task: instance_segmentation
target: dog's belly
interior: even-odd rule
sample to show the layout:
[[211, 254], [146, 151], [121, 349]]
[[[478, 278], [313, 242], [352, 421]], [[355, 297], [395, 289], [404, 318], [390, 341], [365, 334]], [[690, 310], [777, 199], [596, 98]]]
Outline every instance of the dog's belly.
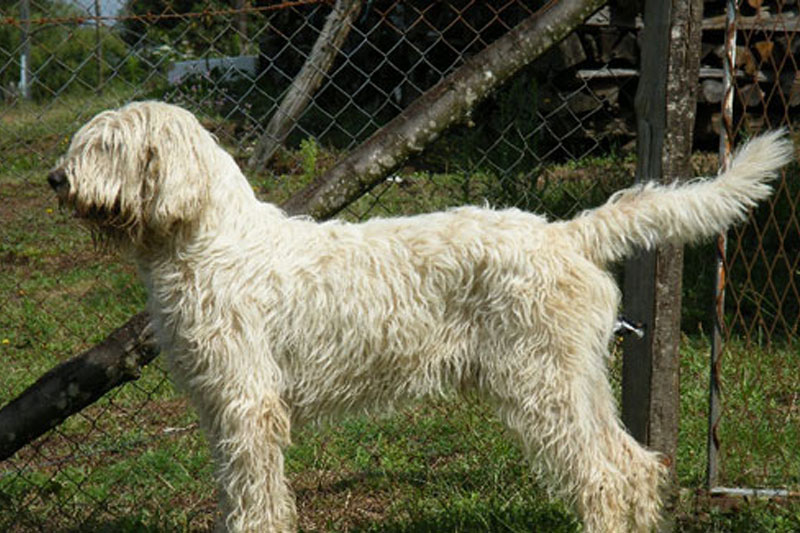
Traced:
[[471, 335], [458, 336], [439, 332], [427, 336], [427, 340], [420, 342], [406, 350], [355, 343], [347, 350], [340, 346], [325, 346], [311, 353], [293, 355], [283, 361], [284, 375], [286, 385], [285, 400], [290, 409], [295, 424], [303, 424], [309, 421], [333, 418], [349, 413], [369, 411], [386, 412], [419, 398], [463, 388], [466, 382], [475, 380], [477, 365], [472, 359], [475, 352]]

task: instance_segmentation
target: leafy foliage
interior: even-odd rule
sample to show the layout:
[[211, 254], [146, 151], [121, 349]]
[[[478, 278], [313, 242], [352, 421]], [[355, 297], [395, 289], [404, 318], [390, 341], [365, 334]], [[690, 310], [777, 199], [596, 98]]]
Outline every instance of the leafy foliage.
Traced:
[[[29, 39], [30, 49], [31, 96], [39, 100], [67, 92], [93, 90], [111, 80], [124, 80], [131, 83], [141, 78], [144, 70], [138, 58], [130, 54], [129, 47], [118, 37], [113, 28], [102, 25], [98, 33], [96, 26], [78, 22], [86, 14], [74, 6], [56, 1], [44, 1], [31, 4]], [[0, 87], [7, 89], [16, 87], [19, 82], [25, 32], [22, 25], [5, 24], [0, 26]], [[8, 9], [8, 15], [17, 21], [21, 15], [18, 2]], [[76, 22], [60, 23], [35, 22], [44, 18], [50, 19], [74, 19]]]
[[[189, 14], [208, 13], [230, 10], [241, 2], [213, 0], [128, 0], [123, 14], [127, 17], [121, 21], [121, 36], [129, 46], [141, 47], [149, 43], [174, 43], [177, 53], [185, 58], [196, 58], [208, 55], [238, 55], [243, 52], [240, 33], [231, 30], [235, 23], [232, 16], [184, 16]], [[250, 20], [244, 15], [238, 15], [250, 31], [257, 31], [263, 20]], [[148, 18], [156, 15], [155, 19]]]

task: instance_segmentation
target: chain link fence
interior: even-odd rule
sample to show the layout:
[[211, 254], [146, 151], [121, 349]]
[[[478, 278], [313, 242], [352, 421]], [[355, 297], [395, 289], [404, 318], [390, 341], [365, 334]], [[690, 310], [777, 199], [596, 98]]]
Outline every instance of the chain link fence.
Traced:
[[[797, 441], [800, 418], [797, 402], [800, 391], [793, 372], [800, 357], [797, 342], [800, 313], [800, 218], [797, 211], [800, 200], [800, 182], [796, 166], [791, 166], [775, 184], [773, 198], [752, 212], [748, 224], [730, 229], [723, 245], [726, 250], [720, 263], [715, 298], [720, 326], [717, 359], [711, 385], [722, 390], [721, 399], [712, 394], [712, 413], [718, 409], [721, 416], [712, 418], [710, 426], [708, 483], [713, 492], [722, 496], [766, 488], [765, 494], [784, 496], [798, 493], [800, 477], [796, 453], [784, 443]], [[727, 13], [708, 21], [708, 34], [721, 34], [727, 43], [715, 55], [728, 64], [731, 75], [727, 80], [704, 80], [703, 90], [715, 98], [722, 98], [721, 85], [729, 87], [731, 101], [711, 115], [709, 123], [718, 124], [724, 137], [733, 143], [765, 130], [786, 127], [795, 138], [800, 100], [798, 65], [800, 46], [797, 6], [779, 2], [726, 2]], [[735, 31], [727, 31], [725, 17]]]
[[[544, 4], [525, 0], [364, 1], [336, 58], [280, 150], [263, 166], [248, 165], [261, 136], [310, 54], [331, 10], [330, 2], [189, 1], [155, 0], [131, 2], [29, 0], [5, 2], [0, 17], [0, 281], [0, 350], [5, 378], [0, 386], [0, 404], [7, 403], [54, 365], [90, 347], [144, 306], [145, 296], [132, 268], [115, 254], [97, 249], [68, 213], [58, 211], [43, 178], [76, 129], [98, 111], [134, 100], [157, 99], [179, 104], [194, 112], [241, 164], [260, 197], [279, 204], [400, 113], [419, 96]], [[454, 127], [347, 208], [340, 216], [352, 220], [429, 211], [467, 203], [512, 205], [561, 218], [598, 204], [633, 180], [634, 99], [638, 62], [637, 19], [607, 7], [475, 108], [468, 119]], [[548, 503], [492, 415], [480, 406], [456, 409], [454, 401], [443, 399], [385, 419], [358, 418], [335, 428], [303, 430], [287, 460], [303, 530], [398, 530], [468, 530], [533, 529], [571, 530], [575, 523], [560, 506]], [[0, 528], [4, 531], [61, 531], [204, 530], [213, 526], [215, 509], [211, 465], [193, 415], [157, 360], [134, 382], [120, 388], [0, 464]], [[775, 201], [729, 239], [729, 345], [797, 346], [798, 183], [787, 178], [778, 187]], [[746, 47], [757, 51], [773, 43], [771, 55], [753, 57], [758, 67], [736, 78], [741, 99], [748, 79], [763, 91], [756, 106], [743, 101], [737, 132], [761, 113], [764, 127], [791, 122], [795, 65], [792, 31], [760, 28]], [[687, 277], [687, 331], [707, 326], [712, 287], [708, 268], [714, 250], [704, 249]], [[747, 420], [768, 420], [772, 429], [796, 420], [796, 382], [788, 374], [774, 377], [785, 397], [779, 407], [751, 404]], [[696, 139], [699, 147], [714, 152], [719, 133], [712, 73], [704, 82]], [[797, 452], [785, 449], [777, 473], [740, 483], [797, 484]], [[706, 68], [724, 41], [708, 21]], [[739, 472], [753, 472], [757, 460], [738, 462], [724, 459], [733, 484]], [[699, 174], [714, 173], [716, 157], [700, 154], [694, 159]], [[704, 435], [683, 440], [701, 448]], [[721, 6], [711, 2], [709, 18], [721, 12]], [[693, 472], [681, 478], [696, 483]]]

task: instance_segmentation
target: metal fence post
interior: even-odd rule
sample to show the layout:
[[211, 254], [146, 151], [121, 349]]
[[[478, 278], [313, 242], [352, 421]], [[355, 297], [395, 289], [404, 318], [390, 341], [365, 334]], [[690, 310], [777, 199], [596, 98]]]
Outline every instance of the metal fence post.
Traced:
[[103, 51], [102, 32], [101, 28], [102, 20], [101, 15], [100, 0], [94, 0], [95, 28], [95, 37], [96, 43], [95, 56], [97, 63], [97, 69], [98, 81], [96, 87], [96, 92], [98, 95], [102, 94], [104, 85], [103, 64]]
[[[723, 338], [724, 316], [724, 292], [726, 280], [726, 268], [725, 261], [727, 242], [727, 237], [724, 232], [717, 237], [715, 250], [714, 316], [711, 343], [709, 389], [709, 407], [706, 486], [709, 491], [718, 485], [718, 460], [719, 446], [718, 427], [721, 416], [720, 395], [720, 372]], [[732, 153], [733, 133], [733, 108], [734, 86], [732, 79], [735, 67], [736, 51], [736, 0], [728, 0], [726, 7], [725, 53], [723, 58], [724, 96], [722, 103], [722, 124], [719, 149], [721, 165], [723, 168], [727, 166]]]
[[31, 59], [30, 40], [30, 7], [29, 0], [22, 0], [20, 4], [20, 18], [22, 22], [22, 39], [20, 57], [20, 77], [19, 88], [20, 94], [23, 99], [29, 99], [31, 96], [31, 70], [30, 63]]

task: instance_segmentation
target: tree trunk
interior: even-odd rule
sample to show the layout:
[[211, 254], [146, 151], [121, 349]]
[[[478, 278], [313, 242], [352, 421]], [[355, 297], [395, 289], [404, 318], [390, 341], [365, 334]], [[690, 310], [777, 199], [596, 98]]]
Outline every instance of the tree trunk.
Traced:
[[[672, 531], [675, 525], [674, 512], [677, 501], [676, 461], [679, 417], [679, 352], [683, 247], [667, 244], [652, 252], [642, 253], [626, 262], [623, 306], [626, 316], [645, 324], [647, 333], [641, 340], [630, 337], [624, 342], [622, 419], [637, 440], [664, 454], [669, 464], [672, 484], [664, 493], [665, 509], [659, 531]], [[641, 74], [635, 102], [638, 122], [637, 157], [637, 181], [656, 181], [667, 183], [692, 177], [690, 160], [698, 85], [703, 0], [646, 0], [644, 11], [645, 25], [642, 38]]]
[[326, 20], [325, 24], [301, 70], [292, 83], [287, 93], [257, 143], [248, 164], [252, 168], [264, 167], [283, 143], [323, 80], [349, 33], [361, 7], [361, 0], [337, 0], [336, 4]]
[[159, 353], [147, 313], [139, 313], [93, 348], [51, 369], [19, 396], [0, 410], [0, 461], [8, 458], [24, 445], [61, 423], [69, 416], [92, 404], [107, 392], [124, 383], [139, 378], [141, 369]]
[[286, 202], [282, 207], [290, 214], [298, 214], [304, 211], [316, 219], [331, 216], [373, 187], [392, 169], [412, 153], [419, 152], [449, 126], [463, 119], [476, 104], [523, 67], [528, 64], [566, 36], [605, 2], [601, 0], [563, 0], [549, 3], [468, 61], [417, 99], [406, 109], [336, 165]]
[[[459, 120], [480, 100], [516, 72], [563, 38], [604, 3], [604, 0], [562, 0], [547, 5], [483, 51], [421, 97], [398, 117], [380, 130], [354, 152], [309, 187], [291, 198], [284, 206], [292, 214], [308, 213], [318, 219], [328, 218], [377, 183], [384, 174], [412, 152], [420, 150], [448, 126]], [[0, 410], [0, 460], [7, 458], [23, 446], [90, 404], [115, 387], [138, 377], [142, 368], [160, 353], [149, 324], [149, 314], [143, 312], [136, 315], [97, 346], [54, 368]], [[352, 7], [357, 2], [343, 2]]]

